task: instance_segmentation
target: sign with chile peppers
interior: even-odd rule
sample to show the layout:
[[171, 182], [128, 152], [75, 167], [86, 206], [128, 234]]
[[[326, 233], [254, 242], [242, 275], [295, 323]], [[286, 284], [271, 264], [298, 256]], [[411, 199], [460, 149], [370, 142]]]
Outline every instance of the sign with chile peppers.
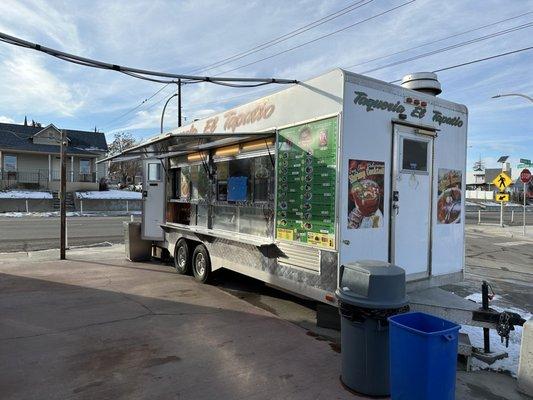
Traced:
[[299, 242], [321, 247], [335, 248], [335, 192], [337, 153], [338, 119], [334, 117], [280, 130], [278, 138], [277, 191], [277, 215], [276, 238]]

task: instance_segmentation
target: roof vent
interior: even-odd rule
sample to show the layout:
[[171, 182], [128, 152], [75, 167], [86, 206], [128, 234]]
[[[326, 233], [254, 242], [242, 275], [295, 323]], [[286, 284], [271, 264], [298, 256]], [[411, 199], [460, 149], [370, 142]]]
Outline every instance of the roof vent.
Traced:
[[436, 96], [442, 92], [441, 86], [436, 74], [431, 72], [419, 72], [406, 75], [402, 79], [401, 86], [405, 88], [429, 94]]

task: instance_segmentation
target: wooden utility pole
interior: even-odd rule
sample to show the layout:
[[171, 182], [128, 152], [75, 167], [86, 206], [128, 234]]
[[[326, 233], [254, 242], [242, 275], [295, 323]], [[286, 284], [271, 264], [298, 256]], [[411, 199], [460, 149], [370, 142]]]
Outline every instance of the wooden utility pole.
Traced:
[[182, 125], [182, 102], [181, 85], [182, 87], [181, 79], [178, 79], [178, 90], [177, 94], [178, 100], [178, 127], [181, 127]]
[[67, 136], [65, 130], [61, 130], [60, 157], [60, 188], [59, 192], [60, 206], [60, 260], [66, 260], [66, 169], [67, 157], [66, 153], [67, 145]]

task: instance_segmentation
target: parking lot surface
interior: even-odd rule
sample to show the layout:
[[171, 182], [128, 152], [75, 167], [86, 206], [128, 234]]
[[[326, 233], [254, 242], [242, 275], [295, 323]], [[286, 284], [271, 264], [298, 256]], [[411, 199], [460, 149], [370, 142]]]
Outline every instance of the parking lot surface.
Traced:
[[316, 340], [302, 329], [213, 286], [197, 284], [191, 277], [177, 275], [167, 266], [148, 263], [131, 263], [124, 260], [123, 251], [117, 251], [116, 246], [84, 252], [69, 252], [69, 261], [45, 261], [37, 256], [23, 261], [6, 258], [0, 263], [0, 383], [2, 399], [314, 399], [354, 399], [339, 383], [340, 355], [327, 341]]

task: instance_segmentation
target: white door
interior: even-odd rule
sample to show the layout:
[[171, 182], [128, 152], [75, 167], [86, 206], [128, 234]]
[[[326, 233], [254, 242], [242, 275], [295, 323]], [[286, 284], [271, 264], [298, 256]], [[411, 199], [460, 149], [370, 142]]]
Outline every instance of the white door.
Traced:
[[165, 181], [163, 173], [163, 166], [161, 160], [157, 159], [149, 159], [143, 161], [143, 191], [142, 224], [142, 238], [148, 240], [154, 240], [158, 241], [164, 239], [164, 233], [160, 225], [164, 223], [165, 205]]
[[429, 271], [430, 249], [432, 178], [433, 137], [431, 132], [426, 132], [430, 135], [419, 134], [417, 129], [400, 125], [396, 125], [394, 130], [393, 167], [391, 199], [391, 262], [403, 268], [410, 279], [422, 278], [428, 276]]

